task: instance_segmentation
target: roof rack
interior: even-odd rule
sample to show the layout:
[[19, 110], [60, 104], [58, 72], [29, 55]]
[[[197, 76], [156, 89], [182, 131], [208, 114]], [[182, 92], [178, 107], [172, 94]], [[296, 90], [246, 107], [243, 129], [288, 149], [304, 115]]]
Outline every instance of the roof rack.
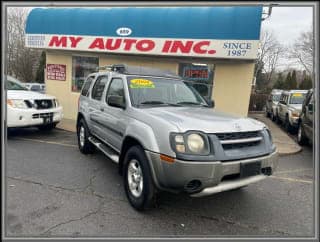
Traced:
[[102, 70], [107, 70], [124, 74], [133, 75], [155, 76], [160, 76], [169, 77], [177, 79], [183, 79], [179, 76], [172, 72], [154, 68], [137, 66], [133, 66], [124, 64], [112, 64], [114, 65], [110, 65], [99, 67], [98, 66], [97, 71]]

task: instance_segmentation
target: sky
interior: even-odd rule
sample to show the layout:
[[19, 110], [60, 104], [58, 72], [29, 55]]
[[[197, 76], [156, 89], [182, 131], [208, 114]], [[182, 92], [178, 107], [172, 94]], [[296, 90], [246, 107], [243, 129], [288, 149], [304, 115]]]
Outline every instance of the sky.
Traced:
[[[313, 25], [313, 7], [273, 7], [272, 12], [270, 17], [262, 22], [261, 28], [262, 32], [264, 30], [272, 31], [280, 43], [287, 47], [294, 43], [295, 39], [299, 37], [300, 33], [308, 30], [312, 29]], [[287, 59], [281, 59], [279, 69], [285, 69], [288, 67], [299, 67], [292, 63], [288, 63]]]

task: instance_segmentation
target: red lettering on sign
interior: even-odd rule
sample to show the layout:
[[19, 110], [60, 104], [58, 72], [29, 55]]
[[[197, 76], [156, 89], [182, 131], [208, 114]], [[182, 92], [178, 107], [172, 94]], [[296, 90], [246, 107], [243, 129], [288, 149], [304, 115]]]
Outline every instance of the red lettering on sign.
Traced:
[[173, 44], [170, 52], [173, 53], [177, 53], [179, 51], [183, 53], [190, 53], [193, 43], [193, 41], [186, 41], [185, 45], [182, 41], [173, 41]]
[[121, 39], [115, 39], [113, 46], [112, 44], [114, 39], [108, 39], [106, 40], [106, 44], [105, 48], [109, 50], [114, 50], [119, 49], [120, 46], [122, 41]]
[[93, 49], [97, 48], [100, 49], [104, 49], [104, 45], [103, 38], [96, 38], [91, 44], [89, 47], [89, 49]]
[[144, 52], [152, 50], [155, 46], [155, 45], [154, 41], [150, 40], [139, 40], [141, 41], [137, 42], [136, 47], [137, 50], [142, 51], [146, 51]]
[[168, 53], [172, 43], [172, 41], [165, 41], [164, 46], [163, 44], [162, 52], [167, 53]]
[[195, 53], [202, 54], [206, 54], [207, 52], [207, 50], [202, 48], [205, 46], [209, 46], [210, 45], [210, 41], [201, 41], [197, 43], [196, 43], [193, 48], [193, 50]]
[[124, 41], [123, 41], [125, 45], [124, 50], [129, 51], [130, 51], [132, 46], [137, 40], [133, 39], [124, 39]]
[[72, 48], [76, 48], [78, 43], [80, 43], [78, 42], [84, 38], [81, 37], [69, 37], [69, 38], [71, 42], [71, 46]]
[[60, 37], [60, 38], [57, 36], [53, 36], [50, 41], [49, 44], [50, 48], [51, 47], [55, 45], [56, 47], [60, 47], [58, 46], [62, 45], [62, 47], [66, 47], [67, 45], [67, 37]]

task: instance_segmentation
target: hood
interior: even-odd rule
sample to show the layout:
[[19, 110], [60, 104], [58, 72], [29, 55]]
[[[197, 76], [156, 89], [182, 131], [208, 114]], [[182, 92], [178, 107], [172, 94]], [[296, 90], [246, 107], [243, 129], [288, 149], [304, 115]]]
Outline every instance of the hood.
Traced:
[[298, 111], [301, 111], [302, 109], [302, 104], [289, 104], [288, 108], [289, 106], [289, 109], [294, 109]]
[[156, 119], [161, 119], [171, 123], [176, 126], [181, 132], [185, 132], [189, 130], [196, 130], [208, 133], [240, 132], [262, 130], [265, 126], [264, 124], [256, 120], [249, 118], [239, 117], [224, 113], [216, 111], [210, 108], [198, 107], [159, 107], [155, 108], [147, 108], [142, 111], [154, 117]]
[[7, 98], [10, 99], [20, 99], [27, 100], [44, 99], [54, 99], [55, 97], [50, 95], [38, 93], [38, 92], [29, 91], [15, 90], [7, 90]]

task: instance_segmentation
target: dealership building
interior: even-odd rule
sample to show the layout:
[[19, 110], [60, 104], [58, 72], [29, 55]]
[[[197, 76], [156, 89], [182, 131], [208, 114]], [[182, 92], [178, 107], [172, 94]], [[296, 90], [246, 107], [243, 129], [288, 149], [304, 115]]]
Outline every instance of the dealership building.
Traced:
[[32, 48], [39, 48], [46, 51], [46, 61], [45, 80], [47, 93], [56, 96], [64, 109], [64, 118], [68, 120], [76, 120], [79, 92], [87, 75], [95, 71], [97, 67], [121, 63], [131, 65], [159, 68], [178, 74], [197, 89], [202, 96], [214, 98], [217, 110], [247, 116], [254, 69], [254, 61], [257, 57], [261, 24], [262, 6], [212, 6], [208, 7], [121, 7], [99, 8], [36, 8], [31, 11], [28, 17], [26, 27], [26, 46]]

